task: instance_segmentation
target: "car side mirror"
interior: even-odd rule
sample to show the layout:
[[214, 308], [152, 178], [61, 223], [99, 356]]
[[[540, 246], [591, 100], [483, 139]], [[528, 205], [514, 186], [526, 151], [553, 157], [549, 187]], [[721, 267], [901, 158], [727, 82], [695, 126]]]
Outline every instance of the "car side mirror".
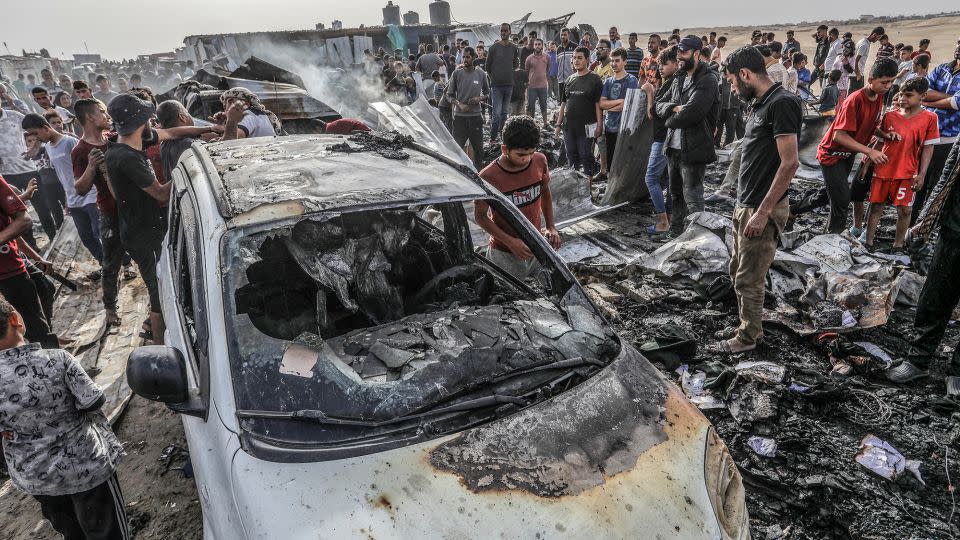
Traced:
[[205, 417], [202, 405], [198, 397], [191, 395], [186, 363], [182, 353], [176, 348], [160, 345], [150, 345], [136, 348], [129, 356], [126, 372], [128, 383], [133, 392], [147, 399], [165, 403], [173, 410], [179, 413]]

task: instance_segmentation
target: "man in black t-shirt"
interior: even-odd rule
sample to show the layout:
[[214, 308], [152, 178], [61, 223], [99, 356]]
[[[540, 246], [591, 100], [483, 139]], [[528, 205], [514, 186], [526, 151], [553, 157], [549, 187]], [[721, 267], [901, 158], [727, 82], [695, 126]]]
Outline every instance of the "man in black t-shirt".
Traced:
[[800, 100], [766, 75], [763, 56], [755, 47], [745, 46], [732, 53], [726, 60], [724, 74], [739, 97], [745, 102], [752, 102], [752, 111], [742, 142], [742, 153], [738, 184], [738, 201], [733, 215], [734, 233], [734, 246], [729, 269], [738, 303], [740, 323], [738, 327], [729, 329], [728, 339], [719, 343], [719, 350], [728, 353], [738, 353], [755, 349], [762, 336], [762, 314], [766, 276], [776, 252], [777, 240], [789, 217], [789, 202], [786, 191], [799, 165], [798, 140], [802, 123], [802, 110]]
[[108, 182], [115, 196], [118, 211], [121, 243], [137, 264], [148, 290], [150, 306], [150, 329], [155, 344], [163, 344], [164, 325], [161, 313], [156, 267], [163, 238], [166, 233], [166, 225], [164, 208], [169, 200], [172, 183], [160, 184], [144, 150], [145, 139], [155, 141], [157, 133], [149, 128], [149, 122], [156, 109], [153, 104], [130, 94], [122, 94], [113, 99], [108, 107], [108, 111], [116, 126], [119, 137], [116, 143], [110, 143], [105, 156]]
[[585, 47], [578, 47], [573, 54], [573, 66], [576, 72], [569, 77], [561, 88], [561, 102], [555, 136], [560, 136], [562, 131], [568, 160], [572, 167], [578, 170], [582, 167], [585, 174], [592, 177], [596, 172], [596, 163], [593, 157], [592, 147], [593, 139], [601, 136], [603, 127], [602, 114], [599, 104], [603, 84], [599, 76], [588, 69], [590, 51]]

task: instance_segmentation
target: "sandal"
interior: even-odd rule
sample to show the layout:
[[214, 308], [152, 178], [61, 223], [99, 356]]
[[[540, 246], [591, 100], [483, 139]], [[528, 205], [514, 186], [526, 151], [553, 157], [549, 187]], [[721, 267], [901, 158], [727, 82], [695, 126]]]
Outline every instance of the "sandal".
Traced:
[[[728, 340], [734, 337], [739, 327], [728, 327], [723, 330], [719, 331], [714, 334], [714, 338], [718, 340]], [[764, 335], [762, 332], [757, 338], [755, 343], [758, 345], [764, 343]]]
[[131, 280], [137, 277], [137, 272], [132, 269], [128, 267], [124, 267], [122, 271], [122, 276], [124, 280]]
[[[719, 342], [717, 346], [719, 352], [726, 354], [738, 354], [748, 352], [756, 349], [757, 344], [746, 344], [740, 341], [736, 338], [731, 338], [731, 339]], [[734, 340], [744, 348], [737, 350], [732, 350], [730, 343], [730, 342]]]
[[670, 231], [669, 227], [667, 230], [660, 231], [656, 230], [656, 225], [648, 225], [645, 230], [648, 234], [655, 235], [659, 235], [666, 234], [670, 232]]

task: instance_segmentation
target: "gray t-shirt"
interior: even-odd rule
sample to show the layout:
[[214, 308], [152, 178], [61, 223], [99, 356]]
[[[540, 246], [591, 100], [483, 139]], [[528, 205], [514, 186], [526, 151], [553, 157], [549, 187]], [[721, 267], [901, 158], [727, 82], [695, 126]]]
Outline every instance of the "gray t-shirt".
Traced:
[[270, 137], [277, 136], [269, 116], [265, 114], [258, 114], [250, 110], [245, 111], [243, 119], [238, 123], [238, 128], [243, 130], [247, 138], [258, 137]]
[[429, 78], [432, 75], [433, 71], [438, 71], [443, 62], [437, 53], [427, 53], [421, 56], [417, 62], [417, 68], [422, 73], [425, 78]]
[[120, 94], [111, 90], [106, 92], [94, 92], [93, 97], [99, 100], [106, 105], [110, 105], [109, 104], [112, 100]]
[[21, 174], [34, 172], [38, 169], [34, 164], [20, 156], [26, 152], [26, 148], [21, 123], [24, 117], [20, 112], [5, 110], [0, 110], [0, 174], [5, 175]]
[[[447, 88], [447, 95], [451, 103], [455, 100], [465, 104], [469, 99], [489, 94], [489, 88], [485, 72], [479, 67], [469, 71], [464, 68], [458, 68], [453, 73]], [[465, 110], [453, 106], [453, 115], [456, 117], [481, 116], [481, 104], [469, 105]]]
[[124, 450], [101, 412], [80, 412], [95, 405], [103, 395], [101, 390], [84, 371], [77, 360], [65, 351], [57, 349], [42, 349], [34, 343], [0, 351], [0, 414], [0, 429], [3, 433], [2, 446], [11, 480], [18, 489], [30, 495], [60, 496], [87, 491], [107, 481], [113, 473]]

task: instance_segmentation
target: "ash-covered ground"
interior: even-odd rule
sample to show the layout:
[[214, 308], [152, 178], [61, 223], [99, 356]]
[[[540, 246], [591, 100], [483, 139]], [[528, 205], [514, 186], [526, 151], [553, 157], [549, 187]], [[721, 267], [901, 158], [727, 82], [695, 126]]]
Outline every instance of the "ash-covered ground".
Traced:
[[[610, 305], [613, 323], [624, 338], [641, 347], [673, 324], [697, 342], [696, 357], [682, 359], [689, 373], [704, 371], [709, 392], [723, 403], [720, 407], [704, 410], [727, 444], [743, 474], [754, 539], [895, 538], [952, 538], [959, 534], [952, 481], [960, 477], [960, 447], [955, 444], [960, 426], [960, 415], [952, 422], [951, 415], [960, 405], [945, 398], [944, 370], [960, 333], [952, 320], [930, 377], [902, 387], [885, 381], [878, 361], [863, 362], [848, 378], [831, 377], [830, 349], [818, 342], [818, 334], [803, 338], [785, 327], [765, 323], [765, 341], [754, 351], [730, 357], [710, 349], [718, 340], [715, 333], [738, 323], [734, 299], [710, 300], [704, 296], [706, 277], [699, 282], [659, 276], [632, 266], [595, 266], [586, 261], [572, 265], [583, 282], [600, 283], [615, 294]], [[646, 202], [617, 209], [593, 219], [625, 245], [648, 253], [672, 238], [648, 235], [643, 229], [654, 221], [652, 206]], [[885, 325], [843, 334], [843, 341], [873, 343], [894, 357], [906, 350], [915, 309], [897, 304]], [[888, 443], [907, 459], [918, 461], [923, 484], [906, 470], [894, 481], [879, 476], [856, 461], [863, 438], [871, 434]], [[737, 375], [734, 366], [749, 361], [769, 361], [786, 367], [781, 382], [772, 383]], [[826, 215], [812, 211], [798, 217], [792, 228], [816, 234], [823, 232]], [[662, 290], [656, 299], [621, 293], [616, 284], [624, 279]], [[877, 240], [882, 249], [892, 243], [894, 220], [892, 209], [884, 218]], [[776, 453], [768, 458], [751, 448], [751, 437], [776, 441]], [[733, 206], [729, 203], [708, 203], [708, 210], [730, 217]], [[669, 379], [681, 384], [675, 366], [654, 362]], [[708, 173], [709, 182], [720, 180], [726, 166], [716, 164]], [[804, 183], [799, 183], [790, 194], [796, 200]]]

